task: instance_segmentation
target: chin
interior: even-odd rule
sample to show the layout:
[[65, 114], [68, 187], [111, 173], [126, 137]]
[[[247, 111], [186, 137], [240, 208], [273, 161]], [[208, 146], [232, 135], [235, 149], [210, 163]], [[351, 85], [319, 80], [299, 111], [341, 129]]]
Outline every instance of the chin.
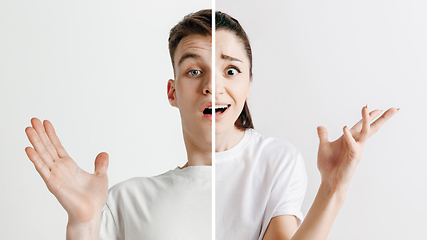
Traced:
[[192, 125], [187, 128], [188, 129], [187, 133], [189, 133], [196, 138], [198, 138], [205, 139], [207, 135], [210, 139], [212, 135], [212, 125], [208, 125], [196, 126]]
[[215, 135], [218, 135], [233, 131], [234, 127], [234, 123], [233, 126], [225, 126], [222, 124], [220, 124], [216, 123], [215, 128]]

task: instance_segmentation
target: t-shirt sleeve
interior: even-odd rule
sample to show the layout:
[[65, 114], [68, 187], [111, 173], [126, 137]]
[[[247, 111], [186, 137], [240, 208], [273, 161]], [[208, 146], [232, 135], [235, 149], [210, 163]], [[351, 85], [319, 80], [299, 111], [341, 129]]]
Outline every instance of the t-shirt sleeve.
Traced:
[[279, 175], [277, 179], [278, 183], [273, 191], [276, 191], [275, 196], [280, 196], [274, 211], [273, 212], [271, 218], [278, 216], [285, 215], [293, 215], [297, 217], [298, 225], [299, 226], [303, 220], [303, 215], [301, 209], [302, 203], [306, 192], [307, 184], [307, 177], [304, 162], [301, 153], [298, 152], [298, 155], [294, 163], [292, 171], [285, 171], [292, 176], [288, 178]]
[[101, 220], [100, 232], [99, 236], [99, 240], [121, 240], [120, 235], [119, 237], [118, 229], [116, 223], [116, 221], [108, 204], [105, 204], [102, 211]]

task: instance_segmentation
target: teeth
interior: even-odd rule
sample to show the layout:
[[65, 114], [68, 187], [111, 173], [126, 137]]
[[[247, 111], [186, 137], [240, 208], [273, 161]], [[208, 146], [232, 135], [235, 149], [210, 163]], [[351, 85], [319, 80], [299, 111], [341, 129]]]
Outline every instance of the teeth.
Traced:
[[[215, 109], [226, 108], [229, 106], [227, 105], [215, 105]], [[212, 106], [211, 106], [206, 109], [212, 109]]]

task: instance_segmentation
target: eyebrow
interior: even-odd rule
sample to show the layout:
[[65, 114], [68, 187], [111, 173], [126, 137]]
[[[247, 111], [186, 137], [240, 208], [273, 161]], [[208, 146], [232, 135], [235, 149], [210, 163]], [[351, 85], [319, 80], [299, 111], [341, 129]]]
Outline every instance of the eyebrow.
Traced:
[[185, 60], [189, 58], [200, 59], [201, 59], [201, 56], [198, 55], [193, 53], [187, 53], [183, 55], [180, 59], [178, 63], [178, 66]]
[[241, 60], [224, 54], [221, 54], [221, 59], [232, 61], [236, 61], [243, 62]]

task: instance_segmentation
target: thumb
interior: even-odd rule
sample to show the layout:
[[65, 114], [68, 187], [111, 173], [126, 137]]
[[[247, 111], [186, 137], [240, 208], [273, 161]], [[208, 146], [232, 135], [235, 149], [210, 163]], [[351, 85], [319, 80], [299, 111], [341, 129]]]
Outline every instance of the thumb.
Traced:
[[328, 137], [328, 132], [326, 128], [322, 126], [318, 126], [320, 127], [317, 127], [317, 130], [320, 142], [319, 144], [321, 145], [325, 143], [328, 143], [329, 142]]
[[106, 174], [109, 162], [109, 156], [106, 152], [102, 152], [98, 154], [95, 160], [95, 174]]

